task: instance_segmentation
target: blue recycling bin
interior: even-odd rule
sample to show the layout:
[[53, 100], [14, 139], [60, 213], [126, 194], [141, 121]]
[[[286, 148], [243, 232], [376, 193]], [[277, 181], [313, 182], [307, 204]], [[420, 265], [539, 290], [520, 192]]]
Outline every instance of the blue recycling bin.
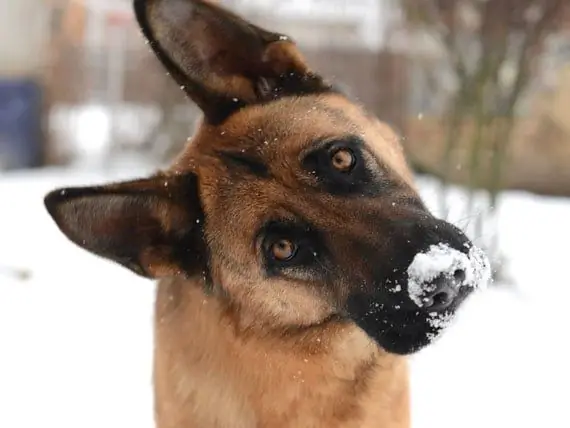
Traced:
[[7, 170], [29, 168], [37, 166], [42, 162], [42, 139], [41, 118], [42, 106], [41, 87], [35, 82], [30, 80], [0, 79], [0, 170]]

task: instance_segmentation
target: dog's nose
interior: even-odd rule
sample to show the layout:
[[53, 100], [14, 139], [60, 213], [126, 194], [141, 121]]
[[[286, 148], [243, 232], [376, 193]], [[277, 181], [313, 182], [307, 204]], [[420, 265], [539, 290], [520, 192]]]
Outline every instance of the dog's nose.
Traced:
[[441, 275], [435, 279], [426, 287], [429, 291], [425, 292], [422, 302], [424, 308], [430, 311], [436, 312], [444, 310], [450, 306], [458, 295], [459, 288], [465, 279], [465, 270], [459, 269], [454, 272], [453, 276]]
[[427, 250], [416, 254], [407, 270], [407, 290], [411, 301], [418, 307], [431, 312], [436, 312], [448, 310], [461, 298], [465, 297], [470, 291], [480, 288], [485, 287], [490, 280], [491, 275], [489, 262], [483, 251], [469, 243], [460, 248], [455, 248], [445, 242], [430, 246]]

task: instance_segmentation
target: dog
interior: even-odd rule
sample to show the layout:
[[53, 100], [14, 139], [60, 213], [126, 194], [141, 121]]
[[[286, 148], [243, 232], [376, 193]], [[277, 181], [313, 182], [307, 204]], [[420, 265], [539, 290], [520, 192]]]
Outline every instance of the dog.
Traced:
[[54, 190], [45, 197], [45, 207], [63, 234], [79, 247], [158, 282], [155, 315], [154, 391], [157, 428], [258, 428], [311, 427], [405, 428], [410, 426], [407, 356], [435, 341], [468, 296], [489, 279], [489, 264], [484, 254], [455, 226], [432, 215], [421, 200], [397, 134], [309, 67], [291, 37], [262, 29], [220, 6], [202, 0], [134, 0], [137, 21], [154, 54], [185, 93], [204, 112], [196, 133], [169, 167], [149, 177], [104, 185]]

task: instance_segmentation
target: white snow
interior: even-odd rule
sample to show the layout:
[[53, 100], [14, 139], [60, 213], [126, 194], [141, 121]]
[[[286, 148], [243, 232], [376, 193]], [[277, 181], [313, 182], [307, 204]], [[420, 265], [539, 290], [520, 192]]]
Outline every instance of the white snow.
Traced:
[[[126, 270], [82, 251], [65, 239], [51, 222], [43, 207], [42, 196], [55, 187], [95, 183], [143, 175], [149, 169], [133, 165], [119, 170], [97, 171], [51, 170], [0, 176], [0, 321], [0, 428], [56, 427], [61, 428], [150, 428], [154, 426], [151, 387], [153, 284], [130, 273]], [[518, 287], [490, 288], [469, 299], [452, 324], [438, 341], [411, 358], [412, 416], [413, 428], [533, 428], [537, 427], [566, 428], [570, 426], [570, 417], [567, 408], [570, 367], [568, 304], [570, 297], [570, 281], [567, 270], [568, 260], [570, 201], [511, 192], [503, 200], [499, 217], [500, 245], [508, 259], [507, 274]], [[460, 208], [465, 199], [464, 192], [457, 188], [450, 195], [457, 225], [465, 227]], [[422, 178], [420, 188], [429, 205], [435, 207], [436, 184]], [[31, 277], [26, 281], [12, 270], [28, 270]]]
[[441, 332], [451, 326], [456, 317], [457, 313], [445, 312], [433, 312], [429, 314], [428, 323], [432, 328], [436, 330], [436, 333], [428, 333], [429, 346], [433, 346], [435, 342], [443, 336]]
[[465, 275], [464, 281], [457, 283], [457, 287], [469, 287], [476, 288], [485, 287], [491, 278], [490, 263], [485, 253], [479, 247], [471, 246], [468, 255], [443, 243], [431, 246], [427, 251], [416, 254], [407, 270], [408, 278], [408, 293], [412, 301], [419, 307], [423, 307], [425, 293], [433, 290], [435, 286], [432, 281], [441, 275], [452, 277], [456, 271], [463, 271]]
[[429, 322], [431, 326], [440, 330], [446, 328], [450, 325], [454, 318], [453, 314], [445, 312], [441, 313], [433, 312], [429, 314], [429, 318], [430, 316]]

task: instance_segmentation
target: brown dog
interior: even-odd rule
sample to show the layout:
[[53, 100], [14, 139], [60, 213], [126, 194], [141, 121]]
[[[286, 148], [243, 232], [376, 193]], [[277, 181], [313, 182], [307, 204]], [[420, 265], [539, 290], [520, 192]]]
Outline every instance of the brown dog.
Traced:
[[199, 130], [170, 168], [147, 179], [95, 187], [56, 190], [46, 197], [46, 207], [63, 233], [75, 244], [150, 278], [159, 278], [156, 307], [156, 342], [154, 376], [158, 428], [409, 427], [409, 410], [406, 356], [431, 342], [481, 278], [486, 263], [462, 232], [430, 215], [418, 196], [397, 138], [393, 132], [310, 70], [290, 38], [260, 29], [220, 7], [200, 0], [135, 0], [137, 19], [154, 52], [175, 80], [205, 114]]

